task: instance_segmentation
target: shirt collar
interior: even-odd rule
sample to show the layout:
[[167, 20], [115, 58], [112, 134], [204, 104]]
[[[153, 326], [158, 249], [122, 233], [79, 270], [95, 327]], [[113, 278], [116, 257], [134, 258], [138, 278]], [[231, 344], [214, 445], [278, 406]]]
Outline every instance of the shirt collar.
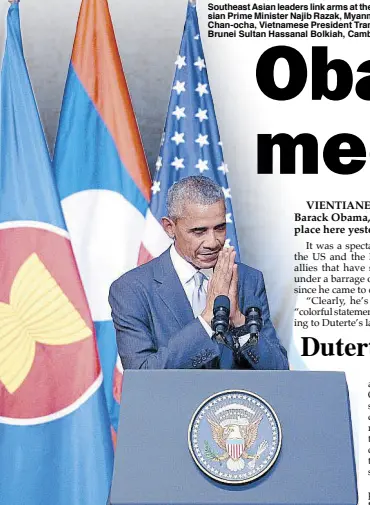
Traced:
[[183, 285], [190, 281], [194, 275], [197, 270], [195, 267], [188, 262], [182, 257], [180, 255], [173, 244], [170, 249], [170, 254], [173, 265], [178, 276], [182, 284]]
[[[182, 284], [183, 285], [190, 281], [198, 270], [191, 264], [184, 259], [177, 251], [173, 243], [170, 248], [170, 256], [174, 267], [177, 274]], [[213, 269], [202, 269], [201, 271], [205, 276], [209, 280], [213, 272]]]

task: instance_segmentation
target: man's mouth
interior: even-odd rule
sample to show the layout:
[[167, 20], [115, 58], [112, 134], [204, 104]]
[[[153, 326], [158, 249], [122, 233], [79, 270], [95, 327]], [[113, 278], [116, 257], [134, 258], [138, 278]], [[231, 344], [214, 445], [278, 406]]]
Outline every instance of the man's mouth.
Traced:
[[218, 255], [220, 251], [218, 250], [213, 252], [200, 253], [200, 256], [204, 258], [209, 259], [209, 260], [217, 258]]

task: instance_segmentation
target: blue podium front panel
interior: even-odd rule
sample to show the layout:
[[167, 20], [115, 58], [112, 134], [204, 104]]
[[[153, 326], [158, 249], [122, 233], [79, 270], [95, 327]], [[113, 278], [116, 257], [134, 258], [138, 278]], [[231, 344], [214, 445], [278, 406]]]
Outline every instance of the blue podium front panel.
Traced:
[[[111, 498], [112, 505], [170, 505], [206, 504], [291, 505], [357, 505], [357, 494], [351, 423], [347, 387], [344, 374], [336, 372], [263, 371], [180, 370], [145, 371], [125, 371], [123, 386], [120, 421]], [[281, 424], [282, 444], [280, 454], [272, 468], [264, 475], [253, 482], [236, 486], [218, 482], [205, 475], [194, 462], [188, 448], [188, 427], [193, 414], [202, 402], [222, 390], [249, 390], [266, 400], [275, 411]]]

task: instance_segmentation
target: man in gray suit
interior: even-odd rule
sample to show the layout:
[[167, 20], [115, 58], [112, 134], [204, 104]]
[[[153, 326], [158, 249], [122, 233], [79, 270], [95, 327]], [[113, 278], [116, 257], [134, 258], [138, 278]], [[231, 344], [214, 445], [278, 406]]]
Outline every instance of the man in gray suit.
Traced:
[[[112, 284], [109, 297], [113, 320], [116, 330], [118, 350], [124, 369], [212, 368], [288, 369], [287, 353], [280, 344], [270, 318], [266, 293], [262, 273], [246, 265], [234, 263], [236, 254], [233, 248], [224, 248], [226, 233], [225, 201], [222, 189], [210, 179], [202, 176], [192, 176], [181, 180], [170, 188], [167, 199], [168, 215], [162, 219], [162, 225], [167, 234], [174, 242], [172, 246], [157, 258], [126, 273]], [[237, 328], [244, 325], [248, 298], [257, 296], [262, 310], [263, 327], [257, 344], [246, 346], [243, 361], [236, 363], [232, 351], [212, 338], [211, 324], [214, 301], [218, 295], [227, 295], [231, 301], [230, 326]], [[248, 336], [241, 336], [242, 343], [248, 341]]]

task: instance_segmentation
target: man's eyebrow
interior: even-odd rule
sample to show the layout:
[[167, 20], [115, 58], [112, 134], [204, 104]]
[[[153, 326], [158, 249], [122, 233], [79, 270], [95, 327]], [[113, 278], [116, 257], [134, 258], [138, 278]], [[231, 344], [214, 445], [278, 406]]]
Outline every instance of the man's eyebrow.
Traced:
[[195, 228], [190, 228], [189, 231], [203, 231], [207, 230], [207, 227], [193, 227]]
[[[205, 225], [204, 227], [198, 227], [190, 228], [189, 230], [190, 232], [199, 231], [206, 231], [208, 229]], [[217, 229], [225, 227], [227, 223], [226, 224], [226, 220], [225, 222], [219, 224], [214, 227], [214, 229]]]

